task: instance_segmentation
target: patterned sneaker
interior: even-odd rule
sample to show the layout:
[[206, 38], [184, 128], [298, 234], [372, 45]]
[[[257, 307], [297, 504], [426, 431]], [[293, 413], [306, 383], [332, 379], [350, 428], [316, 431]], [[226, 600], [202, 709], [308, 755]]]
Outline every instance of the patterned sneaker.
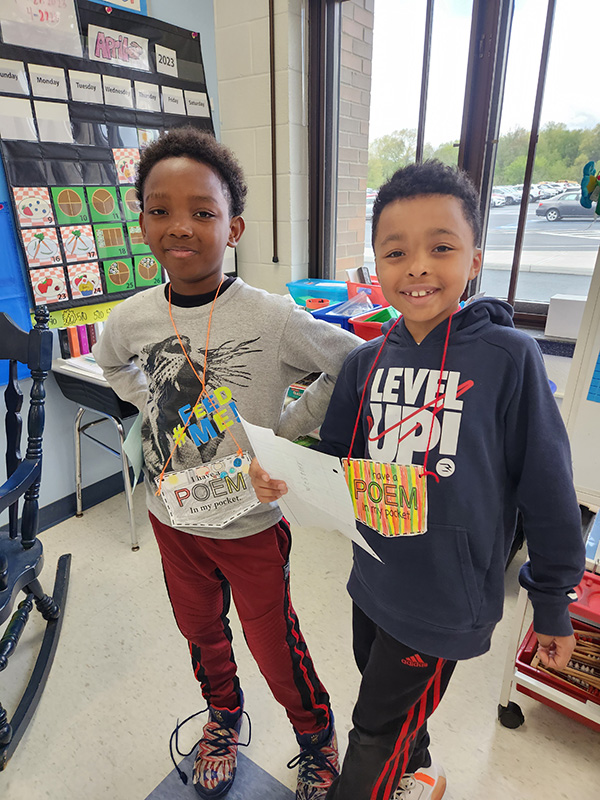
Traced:
[[199, 796], [208, 800], [222, 797], [230, 790], [235, 777], [237, 762], [238, 739], [242, 721], [242, 711], [241, 707], [233, 711], [209, 707], [210, 720], [204, 727], [203, 736], [199, 742], [193, 770], [193, 785]]
[[287, 764], [289, 768], [299, 767], [296, 794], [296, 800], [325, 800], [327, 792], [333, 781], [339, 775], [339, 759], [336, 734], [334, 729], [324, 740], [319, 741], [319, 734], [305, 734], [297, 736], [300, 746], [300, 753]]
[[440, 800], [445, 793], [446, 785], [446, 781], [445, 774], [441, 766], [432, 763], [430, 767], [420, 769], [414, 773], [405, 775], [402, 779], [398, 788], [392, 798], [392, 800]]

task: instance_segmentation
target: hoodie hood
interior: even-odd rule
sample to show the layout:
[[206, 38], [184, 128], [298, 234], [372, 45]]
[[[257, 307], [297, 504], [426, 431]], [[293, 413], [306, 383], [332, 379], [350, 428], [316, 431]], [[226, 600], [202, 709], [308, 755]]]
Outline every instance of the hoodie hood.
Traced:
[[[467, 303], [453, 315], [451, 326], [450, 342], [454, 344], [479, 335], [487, 328], [493, 325], [498, 325], [513, 328], [513, 308], [507, 302], [491, 297], [482, 297]], [[405, 325], [404, 321], [401, 317], [387, 340], [398, 344], [418, 346]], [[425, 337], [420, 346], [436, 344], [445, 339], [448, 323], [445, 319]], [[382, 325], [382, 333], [384, 336], [397, 321], [391, 320]]]

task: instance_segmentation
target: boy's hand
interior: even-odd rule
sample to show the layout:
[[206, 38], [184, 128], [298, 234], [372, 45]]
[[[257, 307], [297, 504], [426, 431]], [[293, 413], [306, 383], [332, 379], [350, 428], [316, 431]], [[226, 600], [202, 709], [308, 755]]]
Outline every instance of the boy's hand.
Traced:
[[255, 457], [251, 463], [249, 473], [253, 487], [260, 502], [265, 503], [275, 502], [288, 491], [287, 486], [283, 481], [279, 481], [271, 478], [260, 465]]
[[576, 644], [576, 640], [574, 635], [564, 637], [536, 634], [539, 643], [538, 650], [538, 654], [541, 662], [544, 666], [559, 670], [567, 666]]

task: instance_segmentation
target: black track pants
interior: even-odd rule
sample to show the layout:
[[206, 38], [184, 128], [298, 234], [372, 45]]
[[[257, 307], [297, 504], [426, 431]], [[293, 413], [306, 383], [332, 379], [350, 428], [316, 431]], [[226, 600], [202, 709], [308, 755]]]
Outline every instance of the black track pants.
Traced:
[[429, 739], [426, 722], [441, 700], [456, 665], [455, 661], [440, 659], [416, 651], [399, 642], [380, 628], [355, 605], [353, 611], [353, 635], [355, 659], [363, 677], [353, 715], [353, 728], [350, 732], [348, 748], [340, 776], [334, 783], [327, 794], [327, 800], [389, 800], [404, 774], [429, 766], [431, 762], [428, 751]]

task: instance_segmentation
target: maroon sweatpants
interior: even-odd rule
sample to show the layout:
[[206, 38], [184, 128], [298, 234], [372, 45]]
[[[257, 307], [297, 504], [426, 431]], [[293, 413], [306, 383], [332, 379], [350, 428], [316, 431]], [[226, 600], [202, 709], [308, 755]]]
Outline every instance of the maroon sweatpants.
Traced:
[[297, 733], [313, 733], [328, 727], [332, 718], [328, 694], [318, 678], [291, 602], [289, 580], [290, 529], [284, 520], [262, 532], [245, 538], [222, 540], [188, 534], [163, 524], [150, 513], [150, 519], [160, 550], [167, 588], [178, 627], [189, 643], [195, 676], [200, 682], [203, 696], [209, 705], [232, 710], [240, 705], [240, 687], [232, 646], [232, 635], [227, 615], [232, 595], [249, 648], [276, 699], [286, 710], [288, 717]]

